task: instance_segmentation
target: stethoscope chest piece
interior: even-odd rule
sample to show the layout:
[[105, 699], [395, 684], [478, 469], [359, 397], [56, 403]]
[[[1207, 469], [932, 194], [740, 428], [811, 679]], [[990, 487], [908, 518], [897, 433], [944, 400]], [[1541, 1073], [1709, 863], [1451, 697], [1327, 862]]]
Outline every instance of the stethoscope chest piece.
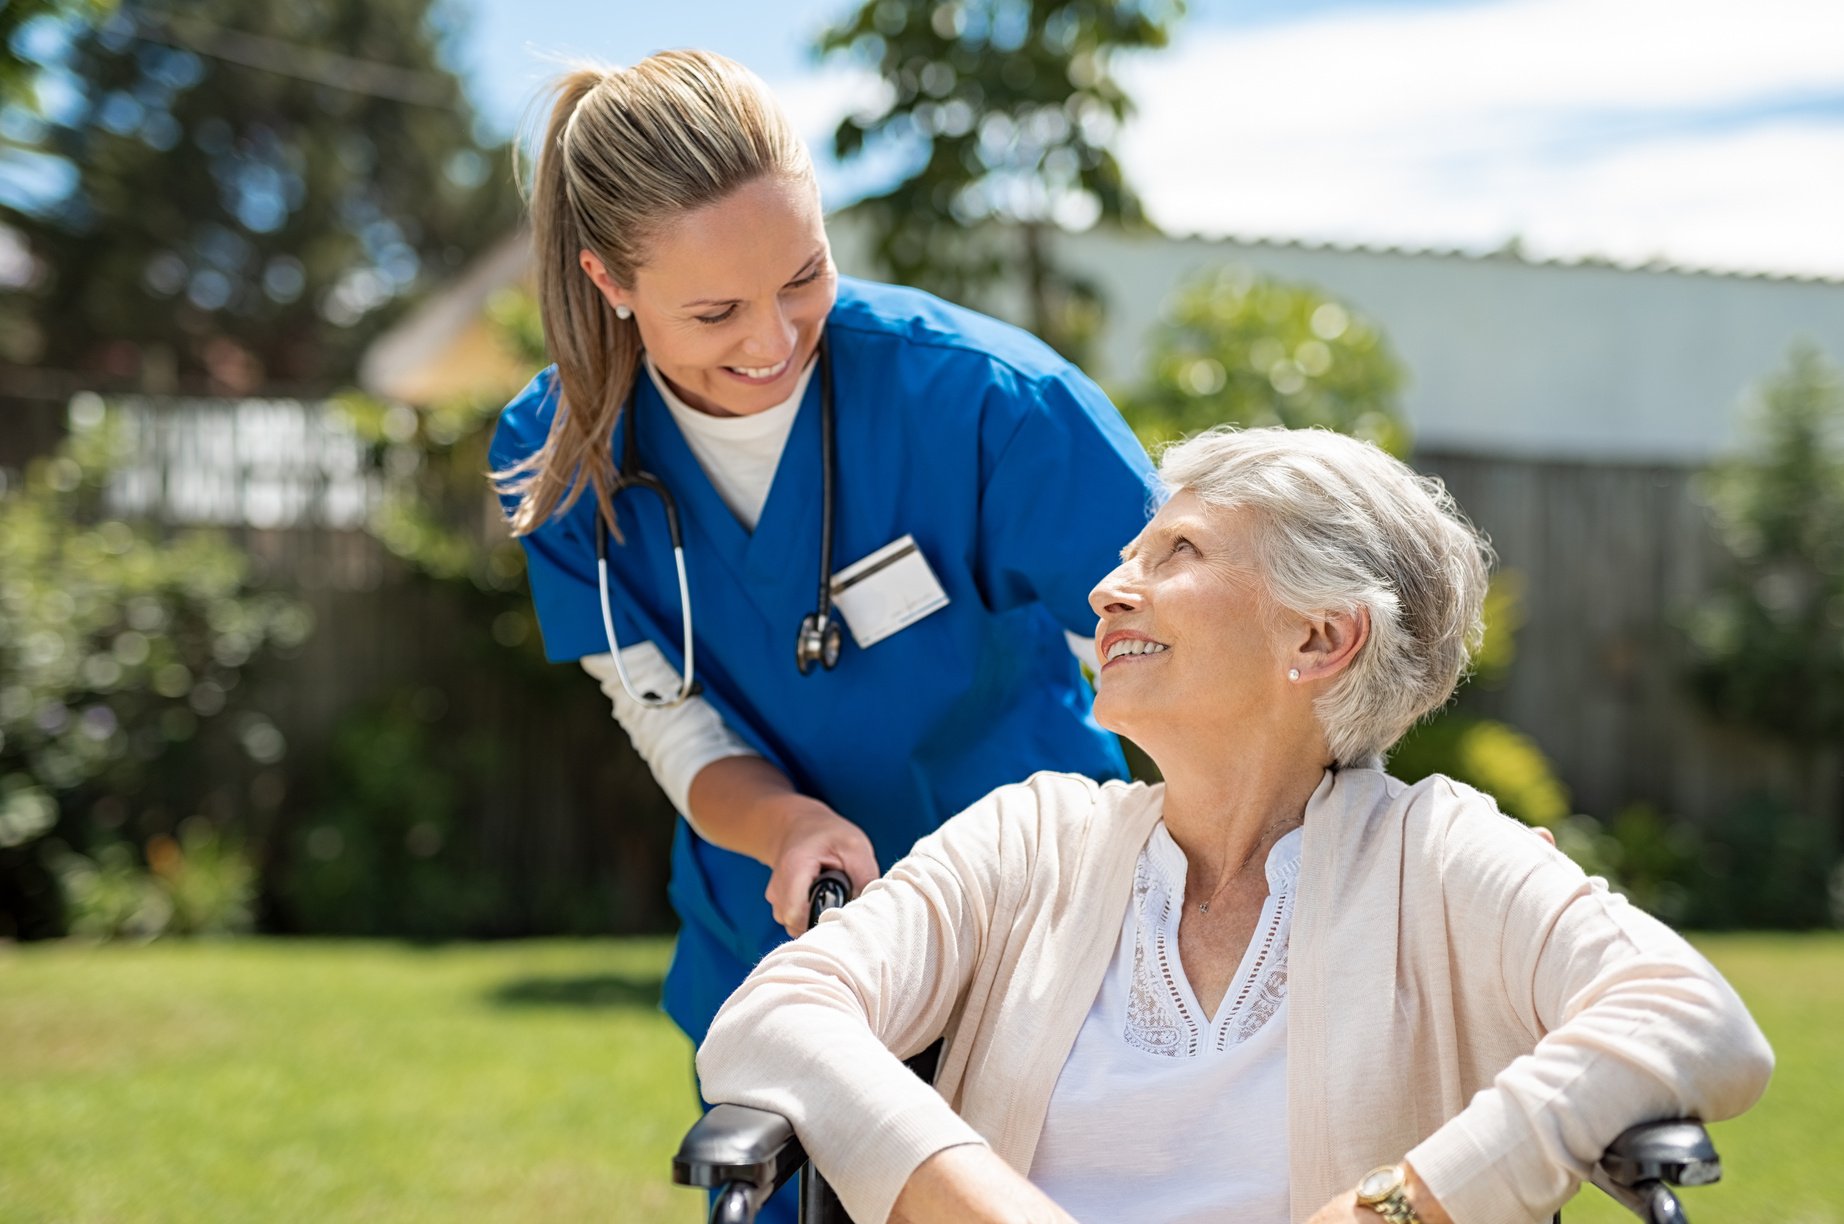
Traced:
[[842, 630], [839, 622], [822, 613], [814, 612], [806, 615], [801, 622], [797, 640], [796, 663], [800, 674], [808, 675], [816, 662], [825, 670], [831, 671], [837, 664], [842, 650]]

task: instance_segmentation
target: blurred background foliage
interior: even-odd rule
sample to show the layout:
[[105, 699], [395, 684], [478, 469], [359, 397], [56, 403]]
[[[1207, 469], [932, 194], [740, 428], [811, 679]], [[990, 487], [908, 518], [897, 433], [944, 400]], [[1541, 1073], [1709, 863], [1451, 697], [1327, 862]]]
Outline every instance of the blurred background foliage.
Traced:
[[[57, 931], [65, 921], [52, 882], [61, 872], [74, 881], [72, 856], [95, 855], [97, 879], [112, 879], [155, 844], [170, 849], [167, 893], [187, 891], [189, 855], [198, 850], [200, 871], [218, 850], [207, 823], [175, 842], [180, 825], [199, 814], [200, 774], [230, 754], [267, 766], [281, 763], [287, 744], [270, 719], [243, 699], [245, 672], [267, 653], [291, 651], [311, 632], [312, 619], [296, 598], [258, 585], [248, 558], [222, 533], [199, 530], [162, 535], [110, 516], [103, 486], [129, 441], [99, 399], [88, 397], [73, 405], [70, 436], [55, 454], [35, 462], [0, 502], [0, 935], [32, 935]], [[161, 922], [201, 929], [238, 925], [241, 919], [197, 913], [197, 891], [174, 901]], [[214, 812], [211, 823], [260, 824], [260, 812]], [[152, 919], [144, 915], [129, 924], [144, 932]]]
[[1246, 426], [1326, 427], [1374, 442], [1393, 455], [1406, 456], [1411, 440], [1399, 403], [1408, 374], [1379, 329], [1351, 307], [1309, 286], [1282, 282], [1233, 265], [1203, 273], [1176, 293], [1148, 341], [1148, 364], [1142, 384], [1122, 398], [1121, 408], [1149, 448], [1224, 422]]
[[[654, 899], [637, 897], [618, 907], [601, 877], [552, 874], [537, 888], [519, 889], [484, 834], [480, 805], [515, 792], [512, 750], [462, 691], [485, 689], [507, 710], [548, 706], [618, 736], [602, 695], [573, 668], [551, 666], [544, 658], [526, 586], [523, 551], [506, 531], [496, 500], [486, 495], [490, 435], [510, 388], [489, 388], [416, 409], [348, 389], [336, 402], [368, 448], [368, 463], [382, 477], [365, 528], [403, 564], [403, 585], [445, 609], [441, 631], [450, 653], [444, 664], [345, 712], [334, 726], [323, 772], [279, 856], [282, 866], [274, 878], [275, 910], [286, 928], [306, 932], [427, 938], [605, 931], [621, 907], [631, 914]], [[524, 292], [506, 290], [490, 301], [491, 341], [534, 372], [546, 362], [535, 302]], [[657, 820], [661, 855], [670, 822], [643, 807], [633, 818]]]
[[[368, 529], [395, 554], [432, 579], [458, 581], [501, 604], [514, 592], [518, 608], [526, 605], [523, 551], [507, 534], [494, 500], [484, 496], [492, 431], [513, 388], [485, 388], [419, 408], [389, 403], [352, 388], [341, 393], [336, 402], [372, 451], [372, 462], [387, 478], [369, 516]], [[531, 294], [507, 289], [489, 300], [490, 342], [502, 349], [516, 366], [535, 372], [548, 363], [537, 306]], [[509, 621], [501, 625], [498, 635], [524, 641], [534, 626], [528, 622], [522, 630]]]
[[1472, 714], [1475, 693], [1501, 684], [1514, 658], [1521, 578], [1512, 570], [1496, 574], [1487, 607], [1488, 632], [1470, 683], [1449, 707], [1412, 731], [1390, 756], [1390, 772], [1408, 781], [1442, 772], [1493, 795], [1505, 812], [1555, 833], [1560, 849], [1667, 921], [1701, 929], [1803, 929], [1844, 924], [1844, 865], [1822, 750], [1844, 740], [1844, 378], [1809, 346], [1795, 345], [1782, 369], [1769, 374], [1752, 395], [1747, 452], [1704, 474], [1712, 520], [1729, 559], [1726, 580], [1686, 613], [1689, 666], [1685, 687], [1701, 695], [1714, 715], [1795, 752], [1807, 783], [1787, 791], [1750, 793], [1714, 820], [1694, 824], [1641, 802], [1602, 816], [1574, 812], [1567, 789], [1533, 738], [1504, 723]]
[[[0, 7], [0, 60], [8, 165], [37, 167], [47, 190], [0, 203], [0, 220], [24, 237], [33, 274], [0, 295], [0, 373], [64, 378], [87, 392], [70, 400], [68, 440], [7, 486], [0, 506], [0, 935], [101, 937], [287, 931], [439, 938], [659, 928], [664, 900], [627, 887], [610, 870], [623, 856], [663, 858], [671, 816], [629, 753], [563, 802], [573, 827], [539, 852], [520, 807], [548, 762], [519, 759], [508, 729], [616, 737], [604, 698], [576, 670], [545, 663], [525, 588], [523, 558], [486, 490], [487, 440], [511, 387], [484, 386], [413, 408], [350, 390], [358, 353], [388, 322], [512, 227], [518, 210], [501, 148], [482, 135], [444, 61], [457, 8], [430, 0], [324, 0], [308, 7], [20, 0]], [[848, 158], [894, 158], [910, 168], [895, 186], [857, 204], [887, 277], [991, 307], [1000, 299], [1066, 354], [1081, 356], [1107, 305], [1054, 258], [1053, 231], [1147, 224], [1112, 149], [1130, 102], [1113, 71], [1117, 56], [1164, 46], [1184, 4], [1098, 0], [876, 0], [846, 10], [817, 52], [872, 68], [885, 84], [881, 102], [840, 124], [836, 148]], [[255, 677], [302, 647], [314, 625], [292, 575], [262, 572], [235, 534], [161, 530], [119, 520], [107, 507], [106, 483], [129, 438], [92, 389], [330, 392], [362, 444], [372, 494], [364, 527], [394, 562], [390, 597], [428, 641], [419, 664], [334, 713], [312, 752], [291, 751]], [[1810, 757], [1844, 739], [1844, 427], [1838, 373], [1809, 351], [1762, 387], [1754, 451], [1709, 475], [1713, 515], [1731, 556], [1731, 580], [1687, 616], [1694, 675], [1713, 708]], [[1695, 825], [1645, 806], [1582, 814], [1539, 743], [1517, 726], [1487, 716], [1488, 697], [1515, 663], [1522, 577], [1500, 571], [1488, 605], [1489, 632], [1472, 684], [1397, 749], [1391, 771], [1409, 779], [1444, 772], [1489, 793], [1667, 919], [1700, 925], [1812, 926], [1838, 920], [1836, 817], [1821, 792], [1752, 796], [1722, 820]], [[1386, 337], [1355, 303], [1230, 266], [1201, 272], [1170, 303], [1147, 341], [1143, 376], [1115, 398], [1148, 445], [1222, 423], [1327, 426], [1407, 456], [1401, 393], [1409, 380]], [[500, 293], [490, 304], [491, 343], [535, 370], [545, 359], [536, 309], [524, 292]], [[618, 793], [621, 819], [568, 807]], [[20, 41], [35, 19], [63, 14], [53, 36]]]
[[1749, 407], [1753, 437], [1750, 452], [1709, 472], [1704, 487], [1731, 565], [1725, 582], [1695, 609], [1690, 628], [1697, 659], [1695, 682], [1713, 713], [1806, 746], [1844, 742], [1844, 375], [1809, 344], [1792, 350], [1785, 366], [1763, 382]]
[[[443, 63], [443, 42], [460, 13], [451, 5], [405, 0], [255, 6], [235, 0], [118, 0], [117, 4], [45, 4], [0, 6], [14, 32], [48, 10], [75, 14], [63, 23], [40, 22], [5, 44], [19, 57], [21, 41], [34, 53], [35, 73], [11, 65], [5, 159], [31, 191], [0, 193], [0, 218], [25, 244], [32, 272], [24, 285], [0, 296], [0, 360], [82, 388], [240, 392], [277, 388], [330, 389], [348, 377], [359, 350], [418, 292], [446, 278], [517, 219], [517, 201], [500, 144], [484, 137], [458, 81]], [[56, 87], [34, 96], [24, 74]]]
[[218, 936], [246, 933], [251, 929], [256, 891], [253, 867], [239, 840], [195, 816], [181, 822], [177, 836], [157, 834], [146, 842], [145, 863], [128, 842], [110, 841], [88, 856], [53, 847], [52, 862], [62, 888], [66, 908], [65, 921], [71, 935], [98, 940], [148, 940], [165, 935]]
[[506, 904], [505, 884], [489, 872], [471, 871], [460, 822], [461, 792], [471, 771], [459, 763], [487, 745], [469, 743], [464, 754], [437, 742], [443, 709], [439, 690], [398, 694], [345, 715], [335, 732], [320, 800], [307, 821], [293, 831], [286, 867], [277, 880], [278, 904], [295, 928], [319, 934], [439, 937], [488, 931]]
[[1001, 284], [1022, 291], [1028, 327], [1066, 355], [1080, 361], [1097, 330], [1104, 305], [1093, 285], [1059, 264], [1048, 247], [1047, 230], [1084, 230], [1100, 222], [1129, 229], [1146, 225], [1143, 211], [1113, 152], [1114, 139], [1133, 106], [1113, 71], [1116, 55], [1165, 47], [1186, 6], [1178, 0], [867, 0], [820, 36], [820, 55], [873, 68], [886, 86], [881, 103], [843, 120], [834, 134], [835, 150], [843, 161], [867, 155], [899, 159], [911, 171], [893, 186], [851, 205], [876, 237], [872, 256], [881, 275], [971, 305], [987, 305]]
[[33, 113], [39, 110], [36, 82], [40, 63], [15, 44], [15, 37], [29, 24], [46, 18], [66, 19], [76, 23], [94, 23], [114, 8], [114, 0], [10, 0], [0, 8], [0, 104]]
[[[1790, 749], [1799, 763], [1803, 782], [1784, 794], [1756, 794], [1716, 832], [1726, 852], [1703, 864], [1721, 901], [1724, 925], [1805, 926], [1844, 921], [1844, 814], [1838, 810], [1838, 781], [1826, 755], [1844, 743], [1844, 374], [1811, 344], [1794, 345], [1783, 367], [1766, 377], [1749, 399], [1749, 445], [1743, 454], [1708, 471], [1703, 488], [1728, 562], [1724, 581], [1688, 612], [1692, 686], [1713, 716]], [[1757, 881], [1778, 882], [1757, 892]]]

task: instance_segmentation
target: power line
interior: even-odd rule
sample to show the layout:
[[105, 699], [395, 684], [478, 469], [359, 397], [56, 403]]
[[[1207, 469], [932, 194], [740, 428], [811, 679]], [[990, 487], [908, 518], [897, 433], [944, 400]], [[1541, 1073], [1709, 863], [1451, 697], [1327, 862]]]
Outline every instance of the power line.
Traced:
[[210, 26], [196, 21], [140, 15], [132, 18], [137, 38], [242, 66], [358, 94], [415, 105], [452, 110], [458, 102], [456, 81], [443, 74], [359, 59], [323, 49], [264, 36]]

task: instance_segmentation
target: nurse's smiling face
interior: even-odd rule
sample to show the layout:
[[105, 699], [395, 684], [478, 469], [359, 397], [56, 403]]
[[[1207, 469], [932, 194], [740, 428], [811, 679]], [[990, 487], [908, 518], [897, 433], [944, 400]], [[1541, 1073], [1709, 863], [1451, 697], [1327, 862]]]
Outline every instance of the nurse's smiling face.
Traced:
[[642, 342], [656, 367], [689, 406], [716, 416], [751, 416], [786, 401], [815, 350], [823, 324], [836, 299], [837, 283], [814, 183], [771, 176], [755, 180], [717, 201], [674, 218], [649, 240], [630, 287], [614, 283], [597, 257], [584, 250], [581, 265], [611, 305], [631, 308]]

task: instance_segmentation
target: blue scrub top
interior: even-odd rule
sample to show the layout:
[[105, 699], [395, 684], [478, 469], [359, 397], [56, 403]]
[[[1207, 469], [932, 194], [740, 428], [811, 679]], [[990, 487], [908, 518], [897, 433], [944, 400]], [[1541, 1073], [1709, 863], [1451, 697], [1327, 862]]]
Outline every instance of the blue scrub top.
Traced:
[[[1104, 779], [1127, 775], [1118, 741], [1092, 721], [1090, 690], [1062, 634], [1094, 632], [1088, 593], [1150, 516], [1155, 487], [1144, 451], [1100, 389], [1030, 334], [918, 291], [843, 278], [826, 330], [833, 369], [836, 452], [833, 563], [836, 572], [908, 533], [918, 544], [950, 600], [945, 607], [863, 650], [847, 632], [837, 669], [801, 676], [795, 665], [796, 629], [817, 604], [820, 509], [819, 376], [810, 379], [755, 532], [746, 531], [721, 500], [647, 377], [639, 378], [632, 423], [624, 419], [611, 446], [618, 463], [626, 427], [637, 424], [640, 463], [671, 489], [681, 519], [702, 694], [735, 733], [794, 782], [865, 830], [885, 870], [949, 817], [995, 788], [1049, 768]], [[786, 938], [764, 901], [768, 868], [702, 841], [681, 821], [675, 835], [670, 897], [684, 924], [665, 988], [665, 1010], [697, 1042], [720, 1004], [761, 956]], [[608, 651], [596, 586], [593, 497], [583, 496], [572, 510], [522, 539], [547, 656], [557, 662]], [[682, 667], [678, 588], [663, 510], [652, 494], [631, 490], [615, 500], [624, 543], [608, 537], [611, 605], [623, 648], [649, 638], [676, 667]], [[558, 400], [554, 367], [543, 372], [505, 408], [492, 448], [492, 465], [502, 471], [543, 444]]]

